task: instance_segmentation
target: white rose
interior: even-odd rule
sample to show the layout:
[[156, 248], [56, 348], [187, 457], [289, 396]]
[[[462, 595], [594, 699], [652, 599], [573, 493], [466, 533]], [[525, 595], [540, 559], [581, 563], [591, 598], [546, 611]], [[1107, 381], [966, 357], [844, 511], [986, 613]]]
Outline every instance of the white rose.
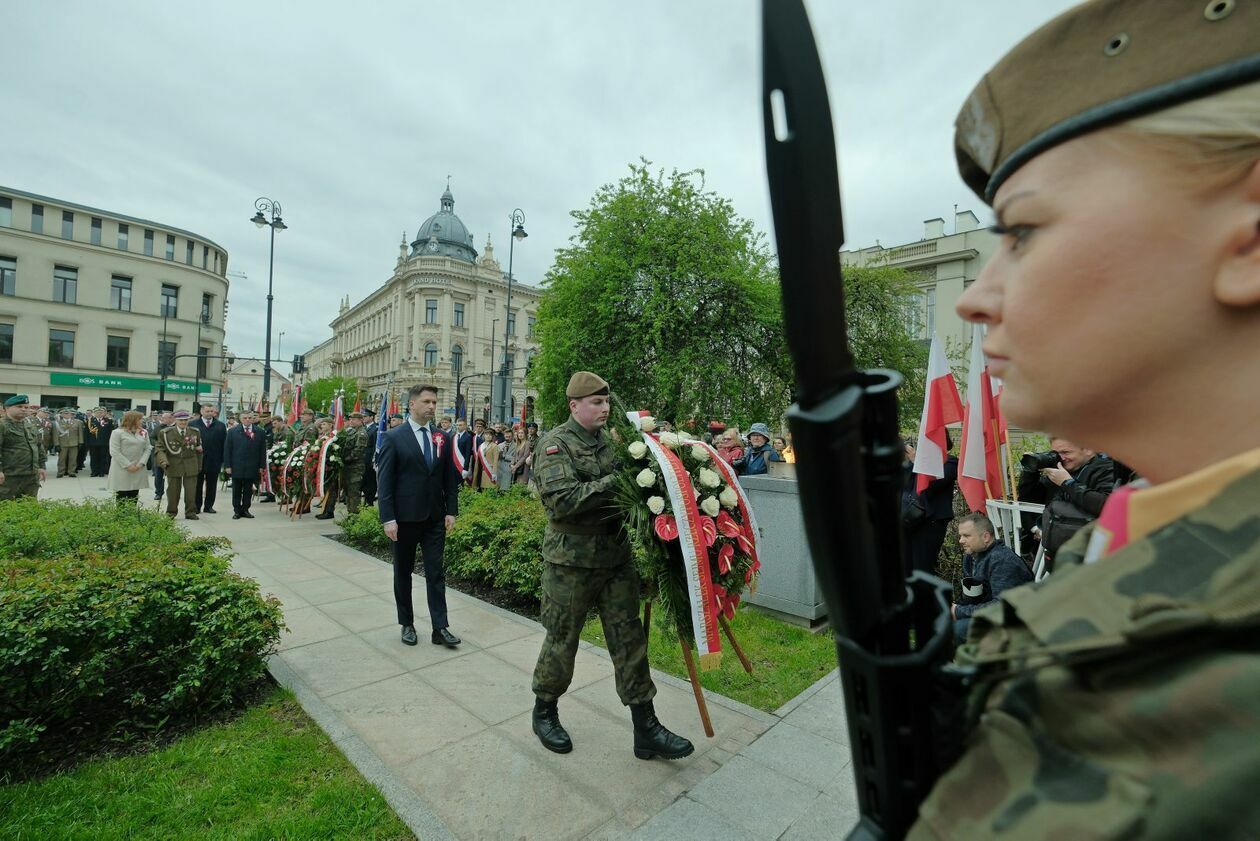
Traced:
[[647, 506], [652, 514], [661, 514], [663, 511], [666, 503], [662, 497], [653, 495], [647, 501]]
[[657, 426], [655, 418], [651, 416], [641, 417], [639, 424], [640, 431], [647, 432], [651, 432], [655, 430]]
[[639, 460], [643, 459], [646, 455], [648, 451], [646, 444], [641, 441], [635, 441], [629, 444], [628, 449], [629, 453], [634, 459]]
[[656, 474], [651, 470], [646, 468], [636, 475], [636, 482], [640, 487], [647, 488], [653, 487], [657, 482]]
[[734, 509], [738, 504], [738, 495], [731, 486], [726, 486], [719, 495], [719, 500], [722, 505], [729, 509]]
[[703, 487], [712, 489], [717, 488], [721, 485], [721, 478], [719, 474], [707, 468], [701, 467], [698, 472], [699, 482]]
[[706, 496], [698, 505], [708, 516], [714, 517], [720, 512], [720, 506], [717, 498], [710, 496]]
[[689, 441], [696, 440], [694, 435], [692, 435], [684, 431], [679, 431], [675, 434], [682, 440], [685, 441]]
[[661, 432], [658, 437], [659, 440], [662, 445], [672, 448], [676, 448], [681, 444], [680, 440], [676, 434], [669, 432]]
[[690, 449], [692, 457], [699, 462], [704, 462], [710, 459], [710, 453], [705, 447], [698, 445], [692, 445]]

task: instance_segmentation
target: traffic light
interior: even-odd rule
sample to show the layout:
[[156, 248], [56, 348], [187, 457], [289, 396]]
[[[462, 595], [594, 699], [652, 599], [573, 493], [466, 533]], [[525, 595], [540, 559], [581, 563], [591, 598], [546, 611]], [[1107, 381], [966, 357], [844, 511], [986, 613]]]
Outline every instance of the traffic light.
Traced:
[[292, 374], [305, 373], [305, 368], [304, 355], [299, 354], [295, 354], [293, 358], [292, 367]]

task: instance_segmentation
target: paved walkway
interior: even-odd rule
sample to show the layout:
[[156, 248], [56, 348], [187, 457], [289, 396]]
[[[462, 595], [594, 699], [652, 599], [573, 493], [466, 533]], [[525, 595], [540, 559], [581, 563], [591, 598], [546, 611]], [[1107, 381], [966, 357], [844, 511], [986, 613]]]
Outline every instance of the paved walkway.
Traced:
[[[632, 756], [629, 714], [617, 697], [607, 652], [584, 643], [578, 654], [573, 685], [559, 707], [575, 743], [575, 752], [561, 757], [542, 749], [530, 729], [531, 673], [544, 634], [539, 624], [447, 588], [451, 629], [465, 641], [455, 651], [428, 643], [423, 581], [414, 584], [420, 646], [402, 646], [395, 618], [390, 565], [328, 538], [340, 530], [310, 516], [292, 522], [272, 505], [254, 504], [254, 520], [231, 520], [230, 496], [220, 495], [219, 514], [181, 522], [191, 533], [227, 536], [237, 554], [232, 566], [282, 602], [288, 630], [269, 666], [275, 678], [294, 691], [303, 705], [421, 839], [722, 839], [812, 839], [842, 836], [857, 817], [839, 684], [834, 672], [772, 715], [707, 692], [716, 737], [704, 737], [688, 683], [655, 671], [657, 712], [666, 725], [695, 742], [696, 754], [678, 762], [639, 761]], [[105, 480], [84, 478], [49, 479], [41, 498], [106, 498]], [[141, 491], [142, 505], [155, 506], [151, 492]]]

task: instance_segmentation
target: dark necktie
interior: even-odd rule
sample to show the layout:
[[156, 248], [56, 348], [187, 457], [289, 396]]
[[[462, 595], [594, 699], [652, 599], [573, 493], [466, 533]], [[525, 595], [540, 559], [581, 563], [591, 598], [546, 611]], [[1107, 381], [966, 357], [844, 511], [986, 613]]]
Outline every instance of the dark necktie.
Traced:
[[422, 442], [424, 457], [426, 462], [426, 466], [432, 468], [432, 452], [430, 443], [429, 428], [426, 426], [421, 428], [422, 434]]

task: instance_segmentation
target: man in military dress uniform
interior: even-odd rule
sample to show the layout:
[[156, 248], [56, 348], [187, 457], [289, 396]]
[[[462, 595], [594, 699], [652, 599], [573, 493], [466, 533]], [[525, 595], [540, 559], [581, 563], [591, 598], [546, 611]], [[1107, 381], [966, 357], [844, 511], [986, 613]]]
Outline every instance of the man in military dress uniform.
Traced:
[[657, 692], [648, 670], [646, 634], [639, 617], [640, 582], [621, 520], [611, 511], [612, 493], [619, 476], [614, 447], [603, 432], [610, 410], [609, 385], [594, 373], [580, 371], [572, 375], [566, 390], [572, 417], [542, 438], [533, 458], [533, 475], [548, 517], [543, 547], [544, 560], [541, 621], [547, 631], [533, 675], [533, 689], [536, 699], [531, 726], [545, 748], [561, 754], [572, 750], [572, 741], [559, 720], [557, 702], [570, 685], [581, 630], [589, 610], [597, 606], [614, 665], [616, 688], [622, 703], [630, 706], [634, 732], [634, 755], [640, 759], [685, 757], [694, 751], [691, 742], [667, 730], [657, 719], [651, 701]]
[[4, 417], [0, 419], [0, 500], [16, 499], [24, 496], [37, 497], [40, 484], [46, 479], [46, 451], [43, 445], [41, 430], [26, 421], [31, 413], [28, 407], [29, 399], [26, 394], [18, 394], [4, 400]]
[[196, 509], [195, 496], [197, 480], [201, 469], [203, 455], [199, 430], [189, 426], [190, 413], [182, 410], [174, 413], [174, 424], [160, 428], [153, 443], [156, 463], [164, 472], [166, 478], [167, 500], [166, 515], [173, 518], [177, 515], [181, 496], [184, 500], [185, 518], [191, 520], [199, 519]]
[[55, 425], [55, 439], [58, 449], [58, 464], [57, 477], [66, 477], [75, 475], [78, 453], [84, 442], [83, 423], [76, 418], [72, 409], [66, 408], [61, 411], [60, 418]]
[[380, 431], [376, 418], [375, 411], [370, 408], [364, 408], [364, 434], [365, 442], [363, 463], [364, 467], [362, 483], [363, 504], [370, 506], [375, 504], [377, 491], [375, 461], [377, 438]]
[[109, 449], [109, 442], [111, 434], [117, 427], [109, 411], [103, 407], [97, 407], [89, 419], [87, 428], [89, 434], [86, 441], [91, 461], [90, 477], [107, 477], [109, 473], [110, 460]]

